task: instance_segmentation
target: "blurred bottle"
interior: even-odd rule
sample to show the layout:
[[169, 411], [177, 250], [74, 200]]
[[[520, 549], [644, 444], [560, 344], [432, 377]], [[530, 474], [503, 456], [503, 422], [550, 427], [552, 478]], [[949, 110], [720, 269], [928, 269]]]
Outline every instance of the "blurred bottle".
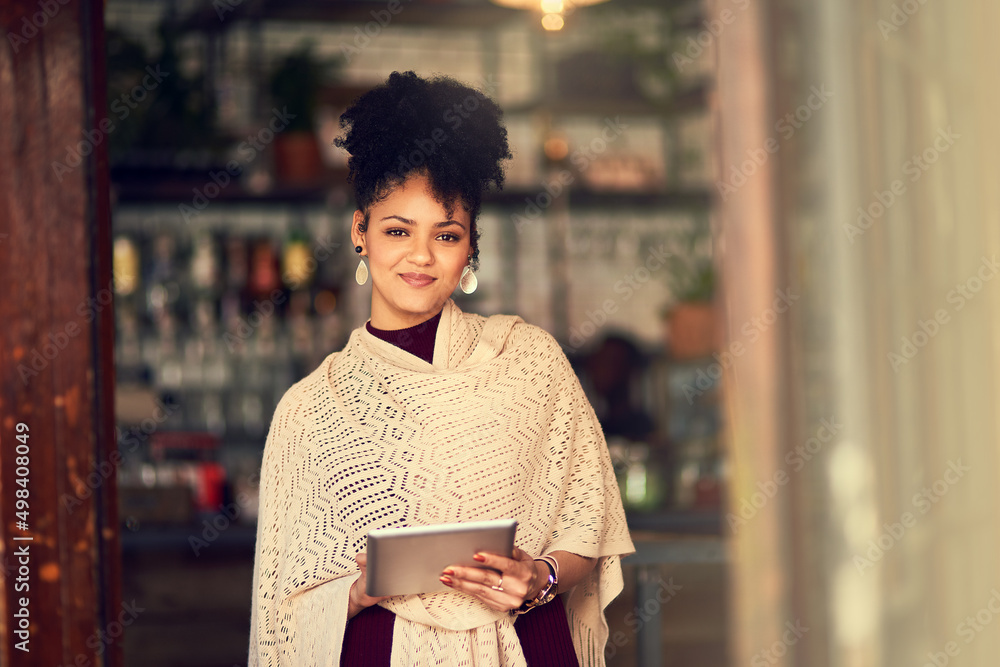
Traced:
[[278, 262], [273, 243], [269, 240], [262, 240], [253, 244], [249, 269], [248, 285], [250, 296], [255, 299], [268, 299], [273, 292], [281, 287], [281, 280], [278, 266]]
[[212, 236], [206, 233], [198, 233], [194, 239], [190, 264], [190, 280], [196, 295], [201, 296], [218, 293], [220, 289], [220, 269], [216, 246]]
[[630, 441], [620, 436], [612, 436], [608, 441], [609, 451], [615, 471], [623, 504], [628, 511], [648, 511], [660, 509], [664, 496], [664, 481], [659, 469], [650, 458], [650, 448], [646, 443]]
[[119, 299], [126, 298], [137, 292], [140, 282], [140, 255], [137, 243], [130, 237], [122, 235], [115, 238], [113, 246], [113, 264], [114, 290]]
[[173, 310], [180, 296], [179, 274], [177, 268], [177, 250], [175, 238], [168, 234], [160, 234], [153, 238], [149, 277], [146, 282], [146, 307], [150, 320], [156, 323], [160, 322], [164, 313]]
[[311, 284], [314, 277], [317, 265], [311, 251], [308, 234], [302, 228], [294, 227], [290, 231], [284, 242], [282, 258], [282, 277], [285, 285], [292, 290], [307, 290]]

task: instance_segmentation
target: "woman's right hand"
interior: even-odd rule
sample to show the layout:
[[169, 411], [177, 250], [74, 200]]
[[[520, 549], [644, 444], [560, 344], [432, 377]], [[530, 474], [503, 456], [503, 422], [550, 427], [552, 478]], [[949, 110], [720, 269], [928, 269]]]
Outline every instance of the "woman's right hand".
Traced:
[[350, 590], [349, 595], [349, 602], [348, 619], [352, 618], [365, 608], [372, 606], [382, 600], [386, 599], [390, 596], [375, 597], [367, 595], [366, 590], [366, 576], [367, 556], [366, 552], [360, 552], [355, 557], [362, 575], [355, 581]]

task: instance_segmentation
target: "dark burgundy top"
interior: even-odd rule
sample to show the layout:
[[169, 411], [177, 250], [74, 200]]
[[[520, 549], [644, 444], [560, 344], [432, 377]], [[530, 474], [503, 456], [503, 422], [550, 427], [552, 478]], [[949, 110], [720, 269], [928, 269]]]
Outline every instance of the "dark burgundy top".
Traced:
[[[579, 667], [572, 640], [564, 605], [560, 596], [556, 596], [551, 602], [536, 608], [517, 618], [514, 624], [528, 667]], [[343, 642], [340, 665], [344, 667], [389, 667], [395, 615], [378, 604], [363, 610], [348, 621]]]
[[388, 330], [378, 329], [372, 326], [370, 321], [366, 323], [366, 328], [371, 334], [404, 350], [422, 359], [428, 363], [432, 363], [436, 333], [441, 316], [440, 310], [436, 315], [429, 319], [412, 327], [396, 330]]
[[[553, 601], [517, 618], [514, 625], [529, 667], [579, 667], [564, 606], [558, 595]], [[363, 610], [347, 623], [340, 661], [341, 667], [389, 667], [395, 614], [376, 605]], [[441, 312], [416, 326], [398, 330], [383, 330], [374, 328], [369, 321], [365, 327], [372, 334], [432, 364], [436, 333], [441, 316]]]

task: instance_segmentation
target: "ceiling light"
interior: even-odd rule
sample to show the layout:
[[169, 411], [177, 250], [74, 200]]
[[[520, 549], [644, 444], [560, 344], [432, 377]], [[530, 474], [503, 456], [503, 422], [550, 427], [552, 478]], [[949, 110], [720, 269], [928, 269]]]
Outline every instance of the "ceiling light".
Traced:
[[[495, 4], [502, 6], [516, 9], [531, 10], [538, 10], [553, 13], [545, 7], [553, 0], [490, 0]], [[607, 0], [569, 0], [566, 4], [571, 8], [593, 5]]]
[[545, 30], [554, 31], [560, 30], [564, 25], [564, 20], [560, 14], [550, 13], [543, 16], [541, 20], [542, 25]]

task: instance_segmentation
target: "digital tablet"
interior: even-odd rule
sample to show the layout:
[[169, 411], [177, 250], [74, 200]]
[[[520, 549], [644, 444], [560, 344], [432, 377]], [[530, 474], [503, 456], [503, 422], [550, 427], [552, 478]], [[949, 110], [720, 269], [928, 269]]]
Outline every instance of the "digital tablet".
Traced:
[[513, 518], [484, 521], [397, 528], [377, 529], [368, 533], [367, 552], [367, 574], [366, 593], [371, 596], [389, 596], [424, 593], [450, 589], [439, 581], [442, 570], [450, 565], [486, 568], [483, 564], [473, 559], [474, 554], [481, 551], [512, 557], [517, 522]]

